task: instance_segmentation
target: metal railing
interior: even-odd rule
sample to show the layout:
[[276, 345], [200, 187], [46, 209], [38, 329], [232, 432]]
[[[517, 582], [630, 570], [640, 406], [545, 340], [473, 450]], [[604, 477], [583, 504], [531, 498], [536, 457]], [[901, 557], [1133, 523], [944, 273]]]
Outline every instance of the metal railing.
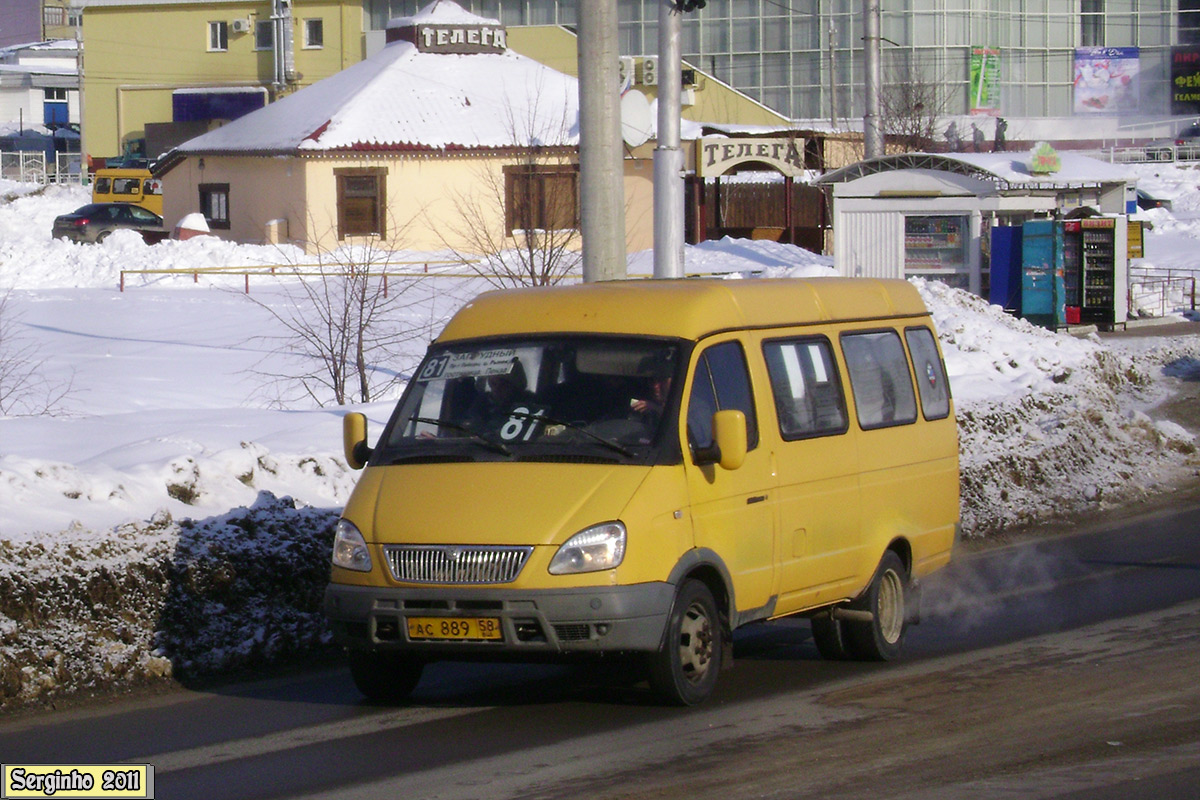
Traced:
[[1196, 274], [1191, 271], [1133, 268], [1129, 271], [1129, 312], [1131, 316], [1142, 311], [1149, 311], [1157, 316], [1164, 316], [1183, 307], [1196, 311]]
[[56, 153], [54, 159], [48, 162], [46, 155], [43, 151], [9, 151], [0, 153], [0, 177], [17, 182], [45, 185], [49, 183], [88, 183], [89, 176], [79, 153]]
[[1200, 144], [1189, 144], [1185, 145], [1155, 145], [1112, 147], [1092, 151], [1088, 153], [1097, 159], [1116, 164], [1129, 163], [1154, 163], [1191, 162], [1200, 161]]
[[244, 280], [244, 293], [249, 294], [251, 276], [306, 278], [344, 277], [363, 276], [381, 279], [384, 298], [388, 296], [390, 278], [421, 278], [438, 277], [461, 278], [483, 278], [479, 272], [453, 272], [436, 269], [431, 271], [430, 267], [461, 266], [461, 261], [413, 261], [408, 262], [390, 262], [388, 266], [422, 267], [418, 270], [369, 269], [351, 270], [337, 264], [279, 264], [191, 268], [131, 269], [120, 271], [120, 291], [125, 292], [126, 275], [192, 275], [194, 283], [198, 283], [200, 275], [223, 275], [242, 276]]

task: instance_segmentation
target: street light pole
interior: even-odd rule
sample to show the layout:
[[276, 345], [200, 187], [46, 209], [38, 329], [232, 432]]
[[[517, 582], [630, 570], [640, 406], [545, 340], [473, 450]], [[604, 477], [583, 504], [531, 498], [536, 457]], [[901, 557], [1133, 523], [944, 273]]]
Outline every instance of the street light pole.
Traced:
[[866, 159], [884, 155], [884, 141], [880, 121], [880, 94], [882, 80], [881, 76], [880, 55], [881, 44], [879, 0], [863, 0], [864, 33], [863, 40], [864, 45], [865, 83], [864, 148]]
[[583, 280], [587, 282], [622, 279], [626, 276], [627, 258], [625, 238], [623, 156], [619, 102], [619, 54], [617, 28], [617, 0], [586, 0], [579, 4], [578, 57], [580, 124], [580, 229], [582, 241]]
[[680, 137], [681, 95], [681, 11], [675, 0], [659, 0], [659, 18], [658, 33], [659, 55], [657, 139], [653, 163], [653, 273], [655, 278], [684, 278], [684, 168]]

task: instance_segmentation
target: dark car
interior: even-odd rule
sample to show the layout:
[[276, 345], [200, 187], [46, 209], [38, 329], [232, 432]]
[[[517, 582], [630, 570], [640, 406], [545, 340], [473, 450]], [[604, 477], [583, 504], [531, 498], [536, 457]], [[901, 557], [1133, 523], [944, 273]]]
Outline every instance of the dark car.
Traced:
[[57, 217], [53, 225], [53, 237], [84, 243], [102, 241], [113, 231], [121, 228], [139, 230], [148, 243], [159, 241], [167, 236], [162, 217], [140, 206], [126, 203], [92, 203], [79, 208], [73, 212]]

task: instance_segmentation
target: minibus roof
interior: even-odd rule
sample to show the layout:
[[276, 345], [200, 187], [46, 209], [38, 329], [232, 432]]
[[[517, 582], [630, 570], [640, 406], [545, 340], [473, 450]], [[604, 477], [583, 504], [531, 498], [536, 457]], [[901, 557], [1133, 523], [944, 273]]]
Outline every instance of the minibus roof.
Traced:
[[833, 322], [926, 316], [928, 312], [917, 290], [907, 281], [860, 278], [779, 279], [701, 279], [631, 280], [562, 286], [485, 292], [461, 308], [437, 338], [438, 342], [525, 333], [598, 333], [677, 337], [696, 340], [723, 330], [759, 329]]

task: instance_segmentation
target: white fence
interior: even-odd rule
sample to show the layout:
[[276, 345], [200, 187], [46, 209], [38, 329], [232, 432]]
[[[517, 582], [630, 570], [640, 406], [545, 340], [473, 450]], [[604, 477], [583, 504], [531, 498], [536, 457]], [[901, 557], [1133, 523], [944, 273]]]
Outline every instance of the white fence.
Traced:
[[0, 152], [0, 178], [25, 183], [86, 183], [88, 178], [87, 172], [83, 165], [81, 153], [57, 153], [55, 158], [48, 162], [45, 153], [40, 151], [18, 151], [16, 152]]

